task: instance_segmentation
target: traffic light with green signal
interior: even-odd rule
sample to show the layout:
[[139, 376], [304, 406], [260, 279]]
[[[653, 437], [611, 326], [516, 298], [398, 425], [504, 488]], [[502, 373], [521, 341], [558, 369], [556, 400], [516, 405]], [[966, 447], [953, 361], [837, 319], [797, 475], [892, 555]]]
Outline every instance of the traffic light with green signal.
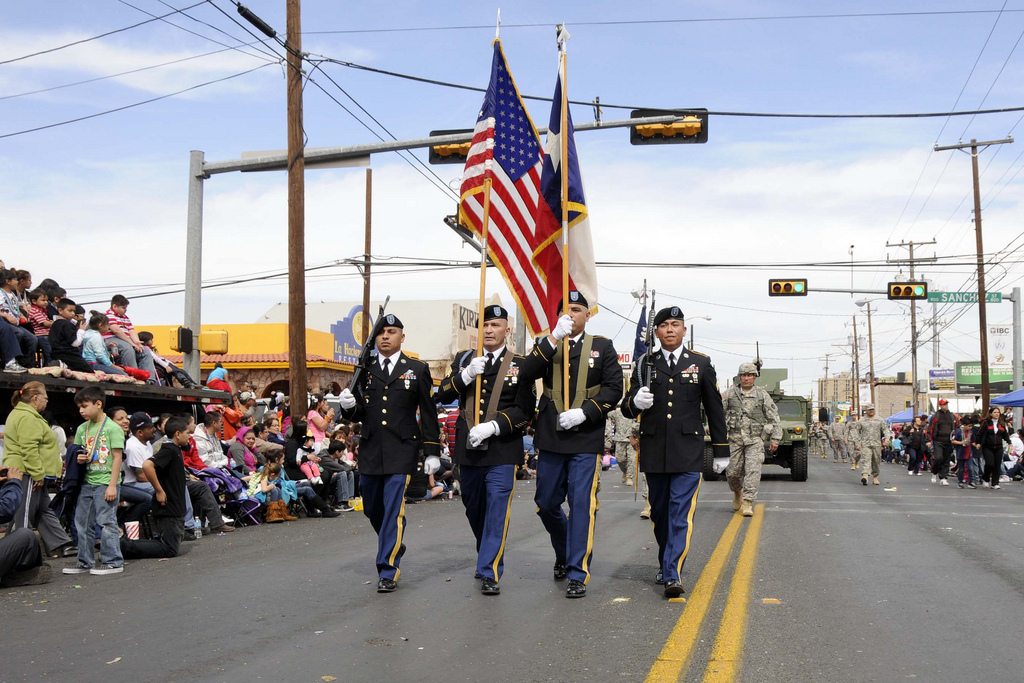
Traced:
[[887, 297], [891, 300], [920, 300], [927, 299], [928, 293], [926, 282], [889, 282], [887, 288]]
[[768, 296], [807, 296], [807, 279], [769, 279]]

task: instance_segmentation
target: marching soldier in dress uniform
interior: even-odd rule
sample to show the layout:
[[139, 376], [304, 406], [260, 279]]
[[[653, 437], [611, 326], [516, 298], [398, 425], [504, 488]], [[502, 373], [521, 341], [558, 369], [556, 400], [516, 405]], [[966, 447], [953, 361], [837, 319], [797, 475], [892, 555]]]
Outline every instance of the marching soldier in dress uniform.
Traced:
[[703, 465], [704, 434], [700, 411], [702, 404], [706, 415], [716, 457], [725, 457], [728, 452], [723, 404], [714, 369], [707, 356], [682, 347], [686, 331], [683, 313], [677, 306], [660, 310], [654, 318], [655, 332], [661, 345], [660, 351], [648, 350], [655, 358], [650, 389], [643, 385], [641, 371], [645, 358], [638, 359], [627, 398], [622, 407], [623, 414], [640, 420], [639, 468], [647, 477], [652, 524], [659, 547], [659, 568], [655, 582], [665, 585], [665, 597], [677, 597], [684, 592], [680, 576], [686, 557]]
[[[585, 326], [590, 317], [588, 301], [580, 292], [572, 290], [559, 306], [562, 313], [549, 338], [538, 340], [525, 362], [528, 377], [543, 377], [543, 393], [540, 399], [536, 423], [535, 444], [539, 451], [535, 500], [541, 520], [549, 534], [555, 554], [554, 577], [557, 582], [569, 578], [566, 593], [567, 598], [584, 598], [590, 575], [597, 499], [606, 417], [622, 396], [622, 373], [617, 354], [610, 339], [585, 333]], [[567, 335], [570, 339], [568, 392], [563, 388], [563, 340]], [[567, 499], [569, 508], [568, 518], [561, 506]], [[567, 393], [570, 404], [563, 405]]]
[[[524, 359], [507, 348], [508, 312], [500, 306], [487, 306], [484, 314], [483, 355], [473, 358], [471, 349], [457, 354], [449, 371], [440, 386], [436, 400], [443, 404], [459, 399], [460, 412], [456, 425], [456, 440], [453, 448], [454, 460], [460, 467], [460, 492], [475, 539], [478, 554], [476, 576], [481, 579], [481, 592], [486, 595], [498, 595], [517, 467], [524, 463], [523, 430], [533, 416], [535, 407], [533, 384], [521, 372]], [[478, 375], [481, 379], [481, 399], [477, 406], [475, 388]]]
[[758, 370], [755, 363], [744, 363], [739, 366], [739, 383], [732, 386], [726, 393], [724, 398], [726, 421], [729, 430], [730, 460], [727, 470], [728, 483], [734, 494], [733, 509], [748, 517], [753, 515], [753, 509], [760, 483], [766, 444], [771, 453], [775, 453], [783, 436], [778, 410], [772, 398], [764, 388], [755, 385]]
[[[396, 316], [388, 314], [380, 331], [374, 339], [377, 354], [371, 361], [357, 395], [345, 388], [340, 397], [342, 415], [346, 420], [362, 422], [359, 456], [359, 473], [365, 514], [378, 536], [376, 563], [379, 577], [377, 592], [384, 593], [395, 591], [400, 573], [399, 565], [406, 548], [403, 541], [405, 527], [405, 491], [412, 474], [421, 466], [419, 454], [421, 450], [427, 458], [427, 467], [436, 466], [440, 455], [439, 430], [432, 392], [433, 386], [428, 364], [401, 353], [401, 346], [405, 339], [403, 322]], [[417, 409], [422, 419], [417, 422]]]

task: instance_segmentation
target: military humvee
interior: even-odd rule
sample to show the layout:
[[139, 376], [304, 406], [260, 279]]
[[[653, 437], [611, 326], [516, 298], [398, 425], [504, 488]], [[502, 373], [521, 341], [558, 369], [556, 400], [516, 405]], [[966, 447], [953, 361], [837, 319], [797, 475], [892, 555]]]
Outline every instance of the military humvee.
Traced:
[[[788, 377], [788, 369], [762, 369], [755, 383], [768, 391], [776, 405], [780, 416], [783, 438], [775, 454], [765, 451], [765, 465], [777, 465], [790, 469], [793, 481], [806, 481], [809, 434], [812, 423], [810, 401], [805, 397], [784, 395], [780, 386]], [[714, 462], [713, 452], [705, 424], [705, 444], [703, 474], [705, 479], [716, 480], [718, 477], [713, 468]], [[739, 383], [738, 375], [733, 382]]]

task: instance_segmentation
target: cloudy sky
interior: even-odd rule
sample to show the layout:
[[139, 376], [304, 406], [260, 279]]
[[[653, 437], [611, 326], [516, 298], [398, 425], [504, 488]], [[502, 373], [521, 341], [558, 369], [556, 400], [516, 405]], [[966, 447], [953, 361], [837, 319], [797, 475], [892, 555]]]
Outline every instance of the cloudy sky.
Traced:
[[[629, 292], [647, 278], [661, 305], [680, 304], [695, 323], [697, 344], [727, 376], [753, 354], [756, 339], [768, 366], [791, 368], [791, 390], [807, 394], [831, 354], [830, 370], [847, 367], [851, 316], [862, 313], [849, 295], [817, 293], [798, 299], [768, 299], [766, 279], [781, 275], [808, 277], [811, 288], [850, 288], [850, 266], [786, 266], [799, 263], [848, 263], [854, 245], [853, 286], [878, 290], [902, 271], [884, 261], [907, 256], [885, 242], [937, 240], [917, 253], [940, 258], [920, 268], [936, 290], [955, 291], [976, 286], [962, 255], [974, 254], [969, 155], [931, 151], [935, 142], [1002, 139], [1021, 122], [1020, 112], [975, 117], [863, 120], [713, 117], [708, 145], [630, 146], [625, 128], [577, 135], [598, 260], [743, 266], [738, 268], [601, 268], [601, 311], [591, 326], [628, 350], [638, 308]], [[56, 277], [78, 301], [97, 301], [119, 290], [134, 299], [131, 314], [140, 323], [180, 323], [182, 295], [142, 296], [179, 289], [183, 282], [188, 150], [203, 150], [211, 162], [286, 146], [284, 71], [270, 59], [275, 47], [227, 49], [256, 40], [224, 14], [239, 18], [228, 0], [212, 0], [181, 13], [63, 49], [0, 65], [0, 258], [35, 275]], [[703, 107], [717, 111], [816, 113], [939, 112], [1024, 105], [1023, 0], [873, 2], [730, 0], [717, 3], [682, 3], [646, 15], [615, 2], [519, 3], [504, 8], [502, 38], [512, 72], [524, 94], [550, 95], [557, 68], [553, 24], [564, 20], [570, 28], [569, 97], [631, 107]], [[334, 3], [305, 1], [303, 47], [307, 52], [442, 81], [483, 87], [489, 71], [496, 3]], [[206, 184], [204, 280], [281, 273], [286, 265], [286, 179], [283, 173], [217, 175]], [[469, 260], [475, 254], [441, 223], [454, 209], [458, 166], [423, 167], [392, 154], [373, 157], [375, 255]], [[421, 137], [433, 129], [473, 127], [481, 95], [326, 64], [311, 77], [382, 137], [387, 135], [328, 79], [328, 75], [397, 138]], [[187, 0], [98, 0], [94, 2], [5, 3], [0, 10], [0, 63], [126, 27], [192, 4]], [[993, 255], [989, 278], [1003, 292], [1020, 282], [1022, 151], [1016, 144], [990, 148], [981, 156], [985, 251]], [[362, 253], [363, 169], [333, 169], [307, 172], [307, 264], [324, 264]], [[282, 277], [206, 291], [202, 315], [205, 323], [250, 322], [287, 294]], [[310, 147], [370, 143], [378, 138], [315, 86], [306, 85], [305, 127]], [[381, 275], [374, 283], [374, 297], [461, 298], [474, 295], [479, 282], [473, 270]], [[908, 307], [881, 300], [873, 317], [876, 375], [910, 371]], [[977, 310], [939, 307], [942, 365], [978, 357]], [[361, 285], [350, 267], [335, 267], [311, 273], [307, 293], [313, 301], [358, 299]], [[258, 68], [250, 73], [137, 107], [35, 132], [19, 133], [151, 99]], [[284, 35], [284, 1], [252, 0], [248, 6]], [[988, 306], [992, 323], [1011, 320], [1009, 303]], [[894, 12], [912, 15], [817, 18], [805, 15]], [[529, 102], [534, 121], [547, 121], [548, 104]], [[577, 123], [593, 120], [592, 108], [578, 105], [572, 112]], [[921, 349], [920, 371], [931, 368], [931, 344]], [[608, 108], [604, 119], [627, 118], [630, 110]], [[493, 291], [506, 291], [495, 273]]]

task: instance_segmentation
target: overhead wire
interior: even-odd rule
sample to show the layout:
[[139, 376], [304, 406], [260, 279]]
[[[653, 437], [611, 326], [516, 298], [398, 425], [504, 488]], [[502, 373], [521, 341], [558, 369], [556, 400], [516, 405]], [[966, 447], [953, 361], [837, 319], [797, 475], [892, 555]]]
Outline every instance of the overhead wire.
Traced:
[[[920, 16], [944, 16], [981, 15], [1004, 12], [1002, 10], [934, 10], [928, 11], [876, 12], [819, 14], [770, 15], [727, 17], [676, 18], [633, 20], [587, 21], [569, 21], [566, 25], [581, 26], [663, 25], [670, 24], [726, 23], [739, 22], [810, 20], [909, 17]], [[471, 25], [346, 29], [306, 31], [302, 33], [312, 35], [393, 33], [404, 32], [421, 32], [494, 29], [494, 24]], [[523, 23], [502, 24], [501, 29], [536, 28], [552, 28], [556, 22]], [[1010, 9], [1005, 12], [1020, 12], [1024, 10]]]
[[209, 0], [201, 0], [201, 1], [164, 15], [155, 17], [127, 26], [112, 30], [93, 36], [73, 41], [68, 43], [9, 59], [0, 61], [0, 65], [4, 65], [21, 61], [34, 57], [59, 51], [74, 46], [89, 42], [139, 27], [198, 6], [207, 2]]

